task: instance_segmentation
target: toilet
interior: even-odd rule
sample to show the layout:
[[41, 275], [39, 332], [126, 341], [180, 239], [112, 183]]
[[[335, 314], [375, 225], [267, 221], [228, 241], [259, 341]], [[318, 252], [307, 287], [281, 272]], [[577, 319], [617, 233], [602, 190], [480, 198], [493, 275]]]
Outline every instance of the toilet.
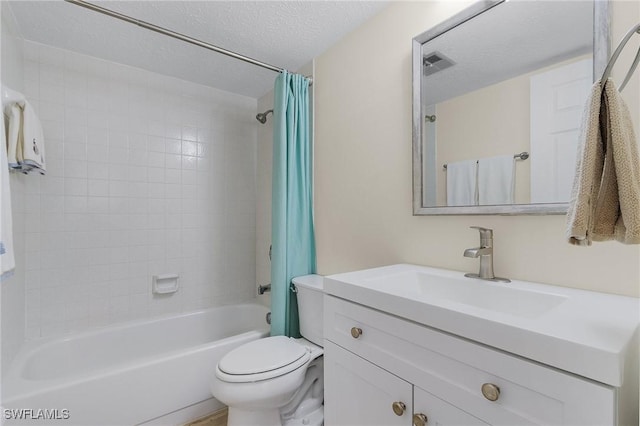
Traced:
[[324, 421], [323, 402], [323, 303], [322, 299], [323, 293], [322, 277], [318, 275], [308, 275], [292, 279], [297, 295], [301, 333], [303, 338], [297, 339], [280, 336], [267, 337], [244, 344], [226, 354], [219, 362], [211, 382], [211, 392], [214, 397], [229, 407], [227, 426], [322, 426]]

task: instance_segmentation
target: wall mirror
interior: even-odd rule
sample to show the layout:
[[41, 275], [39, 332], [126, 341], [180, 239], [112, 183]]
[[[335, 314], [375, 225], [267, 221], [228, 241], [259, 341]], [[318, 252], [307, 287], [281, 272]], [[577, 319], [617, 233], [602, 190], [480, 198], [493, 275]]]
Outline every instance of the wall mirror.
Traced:
[[582, 112], [589, 90], [605, 68], [609, 52], [609, 13], [607, 1], [562, 1], [490, 0], [475, 3], [454, 16], [413, 39], [413, 185], [414, 215], [454, 214], [565, 214], [573, 179]]

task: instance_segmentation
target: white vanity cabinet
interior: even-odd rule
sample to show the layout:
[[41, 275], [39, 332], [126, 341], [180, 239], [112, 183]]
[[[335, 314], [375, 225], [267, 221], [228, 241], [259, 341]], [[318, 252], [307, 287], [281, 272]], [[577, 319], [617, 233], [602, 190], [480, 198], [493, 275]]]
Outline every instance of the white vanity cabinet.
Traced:
[[325, 425], [371, 425], [390, 426], [411, 424], [411, 419], [416, 426], [423, 426], [429, 424], [445, 426], [452, 425], [480, 426], [487, 424], [404, 380], [344, 349], [326, 340], [325, 353], [325, 388], [330, 387], [336, 391], [325, 394], [325, 407], [330, 406], [331, 410], [325, 410]]
[[462, 410], [446, 402], [426, 391], [418, 387], [414, 387], [414, 413], [412, 419], [415, 426], [435, 425], [444, 426], [458, 426], [462, 425], [469, 426], [486, 426], [486, 423]]
[[[408, 425], [412, 410], [412, 385], [379, 367], [330, 342], [325, 341], [324, 353], [325, 357], [325, 390], [328, 386], [333, 390], [325, 393], [325, 407], [330, 406], [331, 410], [325, 410], [325, 425], [376, 425], [385, 426]], [[400, 413], [396, 415], [394, 408]]]
[[[458, 337], [414, 322], [329, 295], [325, 295], [325, 425], [330, 426], [387, 425], [527, 425], [617, 425], [619, 404], [618, 389]], [[404, 403], [404, 412], [396, 416], [393, 403]]]

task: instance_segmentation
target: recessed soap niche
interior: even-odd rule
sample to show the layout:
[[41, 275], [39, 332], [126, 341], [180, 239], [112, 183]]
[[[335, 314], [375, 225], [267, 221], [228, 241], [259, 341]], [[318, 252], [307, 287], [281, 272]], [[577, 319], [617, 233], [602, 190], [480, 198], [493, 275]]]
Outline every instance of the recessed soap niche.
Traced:
[[179, 287], [179, 275], [175, 274], [163, 274], [159, 275], [154, 275], [152, 278], [152, 288], [153, 294], [161, 295], [165, 295], [172, 294], [177, 292]]

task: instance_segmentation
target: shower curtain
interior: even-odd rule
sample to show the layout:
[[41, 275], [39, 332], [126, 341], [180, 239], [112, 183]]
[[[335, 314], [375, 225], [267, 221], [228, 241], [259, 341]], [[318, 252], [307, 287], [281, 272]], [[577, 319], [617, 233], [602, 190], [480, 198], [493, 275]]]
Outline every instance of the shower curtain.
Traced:
[[316, 269], [315, 240], [313, 223], [312, 168], [312, 150], [310, 138], [309, 107], [309, 80], [303, 76], [284, 71], [276, 78], [274, 92], [274, 119], [272, 205], [272, 242], [271, 279], [271, 335], [283, 335], [293, 337], [300, 337], [299, 330], [297, 300], [291, 286], [291, 281], [293, 277], [314, 273]]

